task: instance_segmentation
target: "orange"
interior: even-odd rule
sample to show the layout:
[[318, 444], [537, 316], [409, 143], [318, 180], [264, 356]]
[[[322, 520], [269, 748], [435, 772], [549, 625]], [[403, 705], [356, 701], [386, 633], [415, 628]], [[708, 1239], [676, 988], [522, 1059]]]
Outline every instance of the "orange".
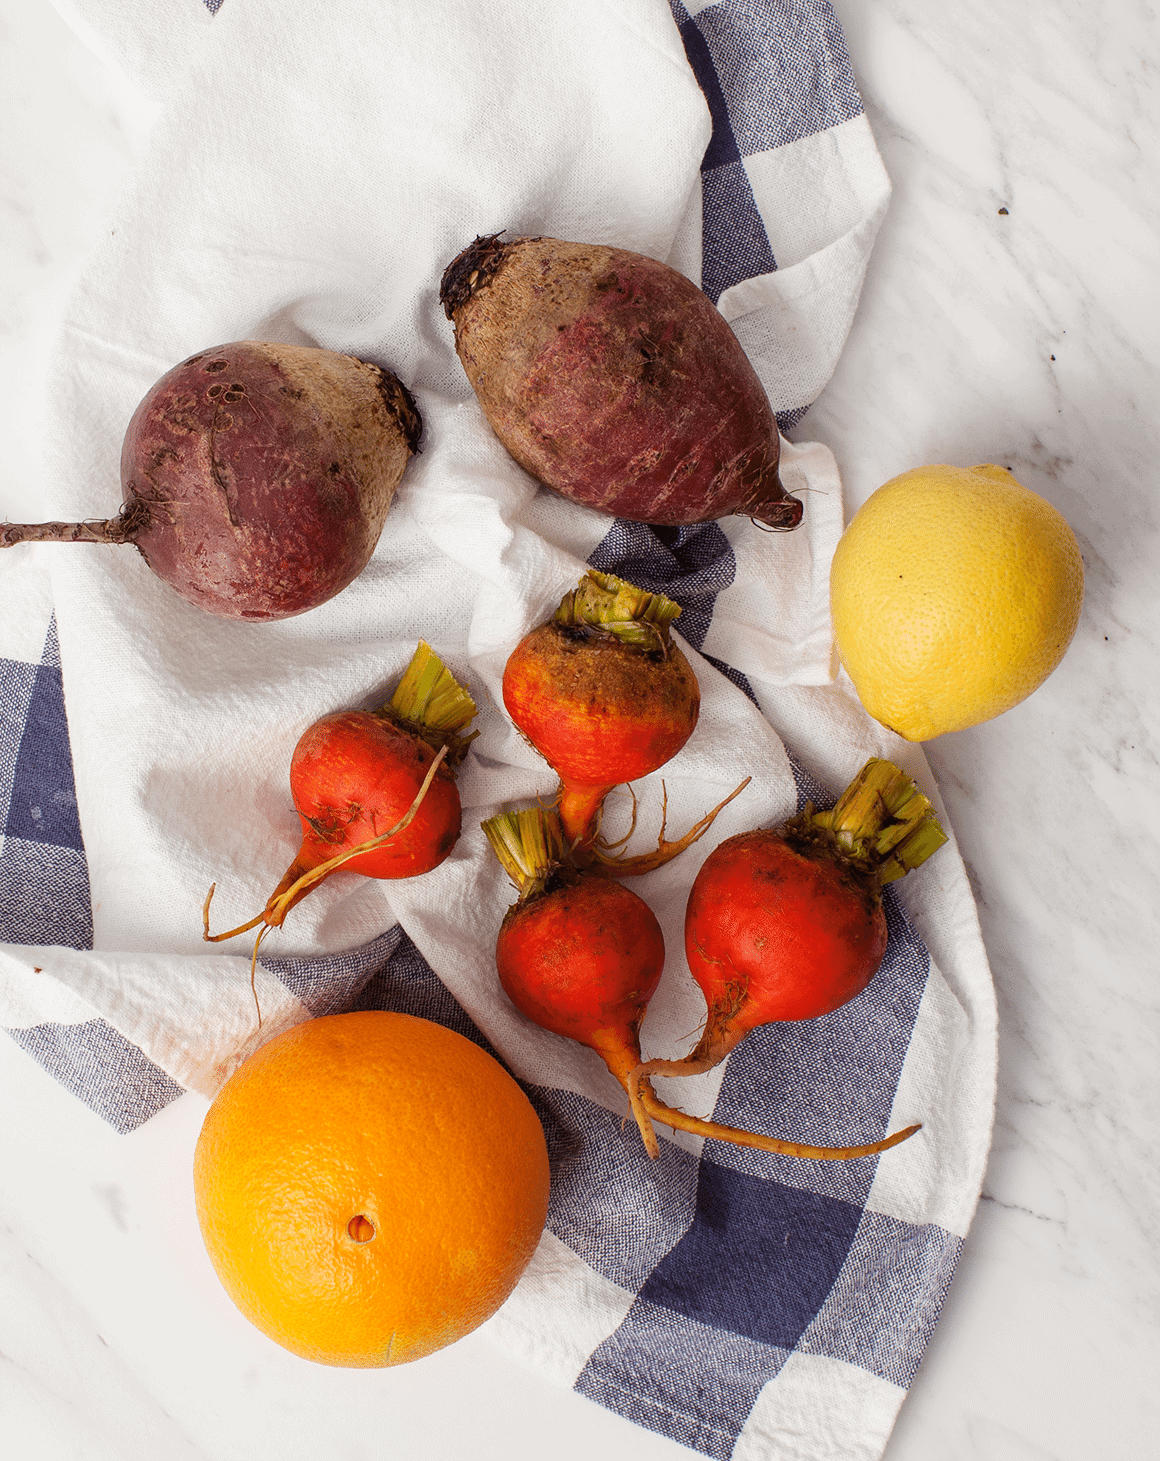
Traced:
[[368, 1367], [405, 1363], [452, 1343], [489, 1318], [510, 1294], [537, 1246], [546, 1218], [549, 1178], [544, 1131], [527, 1097], [500, 1064], [468, 1039], [440, 1025], [405, 1014], [371, 1011], [316, 1018], [273, 1038], [238, 1068], [211, 1103], [195, 1149], [194, 1178], [198, 1217], [209, 1257], [226, 1290], [244, 1315], [272, 1339], [300, 1356], [325, 1364]]

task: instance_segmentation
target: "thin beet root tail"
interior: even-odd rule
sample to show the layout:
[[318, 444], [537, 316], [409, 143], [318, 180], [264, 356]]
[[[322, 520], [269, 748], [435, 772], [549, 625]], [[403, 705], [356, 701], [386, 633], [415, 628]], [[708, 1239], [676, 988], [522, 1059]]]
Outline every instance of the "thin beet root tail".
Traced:
[[127, 502], [118, 516], [110, 519], [78, 522], [49, 522], [37, 524], [0, 524], [0, 548], [28, 542], [73, 542], [115, 545], [134, 542], [137, 535], [148, 522], [149, 512], [147, 504], [137, 497]]
[[875, 1155], [901, 1143], [921, 1129], [920, 1124], [911, 1125], [879, 1141], [862, 1145], [839, 1147], [826, 1147], [790, 1141], [743, 1130], [693, 1116], [669, 1106], [657, 1096], [650, 1083], [642, 1074], [641, 1067], [630, 1078], [636, 1093], [636, 1099], [646, 1116], [675, 1130], [683, 1130], [705, 1138], [803, 1159], [846, 1160]]
[[715, 1068], [743, 1040], [748, 1032], [747, 1028], [733, 1022], [732, 1017], [711, 1016], [697, 1045], [687, 1056], [677, 1060], [657, 1058], [642, 1063], [634, 1073], [634, 1080], [645, 1080], [654, 1075], [679, 1077], [701, 1074]]
[[623, 1087], [629, 1099], [630, 1107], [649, 1157], [655, 1160], [659, 1155], [659, 1145], [652, 1124], [641, 1100], [634, 1077], [640, 1061], [640, 1051], [635, 1039], [627, 1038], [623, 1032], [613, 1029], [596, 1031], [587, 1043], [600, 1055], [611, 1073]]
[[737, 509], [738, 514], [748, 516], [756, 522], [777, 531], [791, 531], [800, 525], [803, 515], [803, 506], [800, 500], [788, 494], [778, 497], [774, 497], [755, 505], [747, 505]]
[[261, 917], [268, 927], [281, 927], [288, 912], [318, 884], [315, 883], [298, 887], [291, 896], [283, 902], [281, 908], [277, 906], [279, 902], [303, 877], [314, 865], [304, 862], [300, 851], [288, 868], [277, 886], [271, 894]]
[[[663, 866], [700, 839], [712, 824], [720, 811], [746, 788], [752, 778], [747, 776], [734, 791], [690, 828], [681, 838], [671, 841], [665, 838], [667, 815], [667, 794], [665, 800], [657, 848], [648, 853], [629, 855], [622, 854], [610, 855], [607, 850], [608, 844], [599, 844], [598, 827], [589, 841], [592, 848], [591, 869], [596, 874], [616, 877], [639, 876]], [[635, 804], [632, 823], [635, 828]]]
[[219, 942], [227, 940], [245, 932], [249, 931], [265, 921], [264, 914], [260, 914], [251, 919], [246, 923], [223, 933], [211, 934], [209, 927], [209, 911], [216, 888], [216, 882], [210, 886], [203, 904], [203, 940], [209, 942]]
[[[223, 942], [262, 925], [260, 939], [273, 928], [281, 927], [289, 911], [316, 886], [320, 879], [306, 883], [302, 881], [314, 865], [301, 861], [301, 852], [291, 864], [270, 896], [262, 912], [238, 927], [215, 934], [209, 932], [209, 909], [217, 885], [212, 885], [203, 906], [203, 940], [209, 942]], [[289, 898], [284, 895], [294, 890]], [[331, 869], [322, 876], [329, 876]]]
[[751, 490], [745, 494], [734, 510], [736, 515], [745, 516], [776, 531], [788, 531], [797, 527], [803, 518], [803, 505], [800, 500], [787, 492], [780, 478], [777, 457], [775, 453], [772, 461], [767, 459], [757, 464], [757, 479]]

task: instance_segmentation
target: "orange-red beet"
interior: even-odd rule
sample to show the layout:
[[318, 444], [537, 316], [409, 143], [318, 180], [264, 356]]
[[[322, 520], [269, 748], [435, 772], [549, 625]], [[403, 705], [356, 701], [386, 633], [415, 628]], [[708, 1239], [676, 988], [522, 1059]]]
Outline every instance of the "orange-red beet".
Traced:
[[517, 1008], [540, 1027], [595, 1049], [627, 1092], [628, 1078], [640, 1061], [639, 1030], [648, 1002], [659, 984], [665, 957], [663, 934], [654, 914], [639, 896], [612, 879], [582, 876], [509, 909], [496, 942], [496, 961], [501, 985]]
[[685, 912], [685, 948], [690, 971], [705, 995], [709, 1012], [705, 1040], [717, 1060], [751, 1028], [772, 1021], [817, 1018], [850, 1001], [867, 986], [880, 964], [887, 946], [886, 923], [875, 881], [830, 858], [803, 856], [774, 831], [763, 829], [731, 836], [712, 852], [695, 877]]
[[[326, 716], [309, 727], [298, 742], [291, 760], [290, 786], [304, 836], [300, 850], [272, 897], [277, 897], [306, 872], [361, 844], [380, 836], [407, 814], [437, 753], [420, 738], [372, 712], [348, 711]], [[411, 823], [394, 839], [349, 859], [342, 869], [376, 879], [406, 878], [427, 872], [444, 860], [454, 846], [461, 832], [461, 803], [454, 776], [441, 765]]]
[[778, 830], [759, 829], [727, 838], [708, 856], [695, 878], [686, 905], [685, 946], [689, 969], [707, 999], [707, 1023], [695, 1048], [683, 1060], [649, 1060], [637, 1074], [694, 1075], [717, 1065], [753, 1028], [771, 1022], [823, 1017], [856, 997], [872, 980], [887, 950], [887, 931], [880, 886], [921, 865], [946, 839], [929, 802], [906, 773], [885, 760], [871, 758], [829, 811], [817, 812], [811, 803]]
[[476, 713], [476, 704], [427, 643], [421, 640], [389, 702], [374, 711], [351, 710], [334, 713], [315, 721], [300, 737], [291, 759], [289, 787], [302, 829], [302, 846], [261, 913], [242, 926], [214, 936], [209, 931], [210, 892], [203, 909], [204, 938], [215, 943], [262, 924], [258, 944], [270, 929], [281, 926], [288, 912], [318, 884], [340, 869], [379, 879], [409, 878], [431, 870], [449, 855], [461, 831], [461, 804], [453, 773], [475, 736], [462, 733]]
[[515, 647], [505, 666], [502, 685], [504, 704], [514, 723], [555, 770], [562, 783], [560, 811], [566, 835], [572, 840], [589, 837], [597, 810], [611, 787], [641, 778], [660, 768], [682, 748], [697, 725], [700, 701], [696, 677], [686, 657], [672, 641], [663, 655], [578, 626], [565, 626], [552, 622], [535, 629]]

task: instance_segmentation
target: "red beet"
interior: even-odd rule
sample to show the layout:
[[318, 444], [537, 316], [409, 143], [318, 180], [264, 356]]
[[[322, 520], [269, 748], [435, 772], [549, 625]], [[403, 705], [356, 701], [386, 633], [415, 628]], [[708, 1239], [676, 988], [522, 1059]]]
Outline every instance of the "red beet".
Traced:
[[879, 1152], [906, 1138], [916, 1127], [865, 1147], [827, 1148], [794, 1143], [693, 1117], [662, 1103], [640, 1071], [639, 1029], [648, 1003], [660, 983], [665, 954], [663, 934], [649, 906], [633, 892], [608, 877], [576, 867], [569, 861], [564, 835], [554, 811], [538, 807], [497, 815], [482, 825], [490, 844], [519, 892], [519, 900], [506, 914], [496, 942], [496, 963], [501, 985], [517, 1008], [540, 1027], [593, 1049], [625, 1090], [649, 1155], [659, 1155], [652, 1120], [706, 1137], [773, 1152], [803, 1157], [842, 1159]]
[[244, 340], [203, 351], [170, 370], [145, 395], [127, 427], [121, 461], [123, 507], [119, 516], [105, 522], [10, 525], [0, 528], [0, 546], [31, 540], [135, 544], [151, 569], [189, 602], [217, 615], [246, 620], [275, 620], [299, 614], [328, 600], [351, 582], [371, 558], [404, 468], [418, 445], [422, 424], [415, 403], [397, 377], [373, 364], [320, 349]]
[[918, 866], [946, 840], [928, 801], [905, 773], [884, 760], [870, 760], [830, 812], [816, 812], [811, 804], [778, 831], [760, 829], [726, 839], [707, 858], [694, 881], [686, 908], [685, 943], [689, 969], [707, 998], [707, 1022], [696, 1048], [682, 1060], [650, 1060], [640, 1074], [693, 1075], [717, 1065], [754, 1027], [773, 1021], [818, 1018], [852, 999], [868, 985], [886, 952], [887, 933], [880, 895], [881, 885]]
[[526, 636], [510, 655], [503, 674], [503, 701], [515, 724], [561, 778], [560, 815], [567, 838], [582, 845], [593, 841], [601, 803], [614, 786], [641, 778], [658, 769], [680, 750], [695, 729], [701, 701], [694, 671], [669, 634], [669, 624], [681, 611], [670, 599], [640, 590], [614, 576], [589, 571], [576, 590], [566, 595], [552, 619]]
[[461, 834], [461, 806], [453, 772], [473, 737], [459, 735], [476, 713], [473, 701], [425, 643], [421, 643], [389, 703], [375, 712], [347, 711], [324, 717], [304, 731], [293, 753], [290, 771], [291, 794], [303, 830], [301, 847], [260, 915], [225, 934], [209, 935], [207, 897], [205, 939], [218, 942], [261, 924], [264, 932], [281, 925], [289, 911], [320, 882], [340, 869], [379, 879], [409, 878], [430, 871], [447, 857]]
[[538, 480], [567, 497], [619, 517], [657, 524], [692, 524], [738, 512], [779, 529], [795, 528], [802, 516], [801, 502], [785, 493], [778, 475], [778, 427], [763, 387], [737, 338], [708, 297], [680, 273], [654, 259], [623, 249], [536, 237], [505, 239], [494, 235], [478, 238], [447, 266], [440, 291], [445, 311], [454, 324], [457, 353], [489, 423], [510, 454]]

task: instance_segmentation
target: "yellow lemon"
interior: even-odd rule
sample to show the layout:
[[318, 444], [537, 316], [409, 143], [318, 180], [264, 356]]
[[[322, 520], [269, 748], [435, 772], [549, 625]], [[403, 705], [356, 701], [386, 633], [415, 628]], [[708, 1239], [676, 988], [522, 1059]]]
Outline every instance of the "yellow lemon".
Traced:
[[1063, 516], [1042, 497], [1021, 485], [1003, 468], [990, 464], [963, 468], [943, 464], [921, 467], [896, 477], [875, 491], [849, 522], [836, 550], [831, 569], [831, 607], [837, 651], [866, 709], [876, 719], [910, 741], [921, 741], [991, 719], [1028, 697], [1058, 665], [1076, 629], [1083, 596], [1083, 562], [1075, 536]]

